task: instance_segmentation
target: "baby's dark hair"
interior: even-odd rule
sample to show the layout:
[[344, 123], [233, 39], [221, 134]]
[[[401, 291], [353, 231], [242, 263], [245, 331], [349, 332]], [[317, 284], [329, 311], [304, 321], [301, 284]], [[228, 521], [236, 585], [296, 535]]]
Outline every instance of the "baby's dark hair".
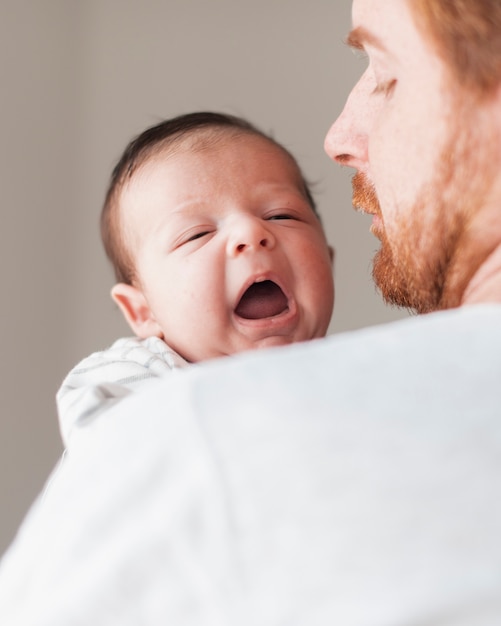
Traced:
[[185, 141], [192, 140], [194, 146], [207, 144], [226, 135], [238, 136], [247, 134], [261, 137], [281, 149], [296, 165], [302, 181], [304, 194], [313, 211], [318, 216], [316, 205], [309, 186], [292, 154], [269, 135], [260, 130], [245, 119], [231, 115], [214, 112], [195, 112], [169, 119], [147, 129], [129, 143], [113, 170], [101, 214], [101, 235], [105, 251], [114, 269], [116, 281], [133, 285], [135, 278], [135, 270], [133, 260], [124, 240], [124, 233], [120, 223], [120, 195], [125, 184], [130, 181], [136, 171], [153, 156], [165, 151], [173, 151]]

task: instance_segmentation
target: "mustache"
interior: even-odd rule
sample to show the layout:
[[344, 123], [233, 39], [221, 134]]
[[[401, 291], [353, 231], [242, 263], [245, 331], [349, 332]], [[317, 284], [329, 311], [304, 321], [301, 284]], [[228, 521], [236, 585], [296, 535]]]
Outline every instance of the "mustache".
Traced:
[[352, 188], [353, 190], [352, 201], [354, 208], [370, 214], [381, 215], [381, 210], [374, 186], [369, 180], [366, 175], [358, 171], [352, 178]]

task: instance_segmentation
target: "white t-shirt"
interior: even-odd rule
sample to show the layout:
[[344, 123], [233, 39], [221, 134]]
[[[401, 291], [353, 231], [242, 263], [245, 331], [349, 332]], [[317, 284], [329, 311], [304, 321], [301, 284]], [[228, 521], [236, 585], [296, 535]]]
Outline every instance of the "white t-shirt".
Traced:
[[284, 348], [253, 352], [176, 371], [154, 380], [73, 432], [67, 454], [42, 499], [37, 500], [0, 567], [0, 624], [6, 625], [235, 626], [500, 626], [501, 610], [501, 305], [486, 305], [439, 313]]

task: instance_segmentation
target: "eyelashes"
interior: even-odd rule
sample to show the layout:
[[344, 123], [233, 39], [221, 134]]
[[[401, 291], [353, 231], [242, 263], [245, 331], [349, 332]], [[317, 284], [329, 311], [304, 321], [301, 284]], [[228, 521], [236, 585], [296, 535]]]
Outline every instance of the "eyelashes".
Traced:
[[187, 243], [193, 241], [195, 241], [211, 233], [213, 231], [205, 230], [194, 234], [187, 238], [184, 242]]
[[184, 246], [192, 244], [195, 245], [201, 244], [203, 239], [211, 235], [215, 230], [207, 226], [201, 226], [199, 227], [191, 228], [173, 240], [170, 250], [174, 251]]
[[297, 217], [291, 214], [281, 213], [279, 214], [269, 216], [266, 221], [291, 220], [298, 219]]
[[[264, 210], [260, 213], [249, 214], [246, 218], [261, 222], [263, 227], [267, 228], [266, 224], [269, 224], [268, 228], [276, 229], [280, 228], [279, 224], [283, 224], [283, 227], [292, 227], [297, 224], [303, 223], [308, 224], [316, 219], [310, 205], [301, 199], [301, 202], [284, 202], [281, 206], [277, 206]], [[187, 249], [195, 251], [202, 247], [219, 233], [218, 218], [211, 223], [210, 217], [207, 222], [194, 223], [190, 227], [186, 224], [177, 235], [172, 238], [172, 243], [169, 247], [171, 251], [187, 246]], [[222, 224], [223, 231], [227, 228]], [[276, 223], [276, 227], [271, 225]], [[282, 231], [277, 229], [277, 233]]]
[[[203, 228], [204, 229], [197, 230], [183, 237], [180, 241], [178, 245], [180, 246], [194, 242], [214, 234], [215, 229]], [[301, 219], [298, 216], [291, 213], [278, 213], [262, 219], [265, 221], [274, 221], [297, 220]]]

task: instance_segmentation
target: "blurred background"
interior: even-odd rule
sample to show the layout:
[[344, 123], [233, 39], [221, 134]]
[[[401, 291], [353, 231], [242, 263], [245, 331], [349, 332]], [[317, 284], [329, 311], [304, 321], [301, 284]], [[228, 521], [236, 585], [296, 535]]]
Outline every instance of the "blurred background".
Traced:
[[370, 219], [356, 214], [351, 207], [350, 171], [333, 165], [323, 151], [323, 138], [364, 66], [342, 43], [350, 27], [351, 0], [113, 0], [3, 0], [0, 4], [1, 156], [1, 205], [0, 247], [2, 274], [0, 461], [0, 554], [8, 546], [28, 509], [62, 453], [54, 397], [64, 375], [78, 360], [129, 332], [108, 295], [113, 277], [100, 246], [98, 218], [110, 171], [128, 141], [146, 127], [168, 117], [195, 110], [217, 110], [246, 117], [289, 147], [312, 182], [330, 241], [336, 249], [336, 303], [331, 332], [346, 331], [403, 317], [407, 314], [384, 307], [370, 279], [371, 258], [378, 244], [369, 231]]

